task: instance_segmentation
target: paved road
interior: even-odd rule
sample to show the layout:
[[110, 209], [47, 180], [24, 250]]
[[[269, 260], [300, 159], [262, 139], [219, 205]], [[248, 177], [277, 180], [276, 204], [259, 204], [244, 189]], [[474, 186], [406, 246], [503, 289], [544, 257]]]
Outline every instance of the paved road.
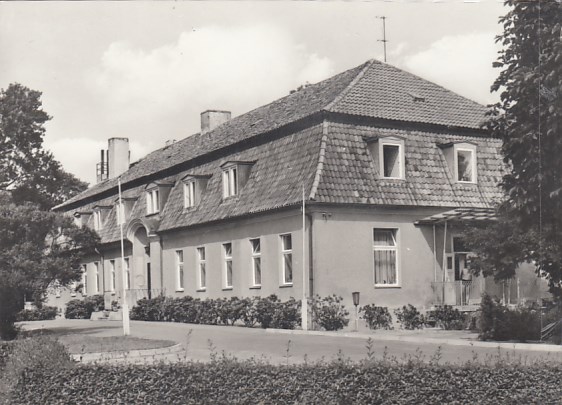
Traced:
[[[199, 361], [208, 361], [212, 352], [221, 355], [222, 351], [229, 355], [233, 355], [240, 359], [257, 358], [263, 357], [273, 363], [302, 363], [306, 357], [307, 361], [328, 360], [340, 355], [353, 360], [365, 359], [367, 355], [367, 339], [363, 337], [324, 336], [282, 333], [257, 329], [234, 327], [131, 321], [131, 335], [141, 338], [171, 340], [183, 344], [187, 349], [187, 357]], [[512, 350], [483, 347], [460, 346], [427, 342], [420, 333], [420, 342], [389, 340], [380, 340], [382, 335], [376, 335], [372, 349], [376, 358], [382, 358], [386, 351], [388, 358], [395, 357], [401, 361], [410, 357], [421, 358], [428, 362], [440, 347], [440, 362], [464, 362], [476, 358], [482, 362], [487, 360], [495, 362], [499, 352], [503, 358], [514, 359], [529, 362], [539, 359], [562, 363], [562, 352], [551, 353], [525, 350]], [[33, 328], [41, 327], [98, 336], [116, 336], [122, 333], [121, 323], [117, 321], [59, 320], [31, 324]], [[410, 337], [417, 336], [410, 333]]]

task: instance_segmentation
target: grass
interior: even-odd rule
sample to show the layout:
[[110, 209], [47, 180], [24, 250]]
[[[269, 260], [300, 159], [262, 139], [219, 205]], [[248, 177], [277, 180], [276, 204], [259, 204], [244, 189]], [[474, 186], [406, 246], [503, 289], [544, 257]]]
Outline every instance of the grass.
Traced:
[[125, 352], [133, 350], [153, 349], [173, 346], [176, 342], [165, 340], [153, 340], [127, 336], [121, 336], [101, 337], [76, 334], [74, 335], [63, 335], [56, 338], [67, 348], [69, 353], [74, 354], [104, 352]]

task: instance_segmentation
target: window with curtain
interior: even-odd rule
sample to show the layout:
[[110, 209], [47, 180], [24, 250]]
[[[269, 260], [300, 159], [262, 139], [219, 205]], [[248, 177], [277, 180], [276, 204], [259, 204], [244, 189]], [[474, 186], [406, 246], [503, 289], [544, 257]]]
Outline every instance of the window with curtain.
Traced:
[[398, 254], [397, 237], [396, 239], [397, 229], [379, 229], [375, 228], [373, 235], [374, 269], [374, 277], [375, 285], [380, 286], [394, 286], [398, 285]]

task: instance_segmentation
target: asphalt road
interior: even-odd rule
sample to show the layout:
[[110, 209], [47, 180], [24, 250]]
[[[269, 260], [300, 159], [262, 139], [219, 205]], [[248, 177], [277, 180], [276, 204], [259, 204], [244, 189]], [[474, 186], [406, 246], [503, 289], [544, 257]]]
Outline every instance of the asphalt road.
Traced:
[[[187, 351], [187, 358], [198, 361], [209, 361], [212, 354], [234, 356], [240, 359], [262, 358], [274, 363], [289, 364], [333, 359], [339, 357], [358, 361], [368, 357], [367, 339], [363, 337], [347, 337], [339, 335], [324, 336], [282, 333], [251, 328], [131, 321], [131, 335], [140, 338], [172, 340], [183, 344]], [[419, 332], [420, 342], [412, 342], [396, 340], [380, 340], [382, 335], [376, 335], [372, 343], [371, 351], [374, 358], [401, 361], [412, 359], [427, 361], [439, 359], [440, 363], [460, 363], [473, 360], [495, 364], [499, 355], [503, 360], [529, 363], [540, 359], [551, 362], [562, 362], [562, 352], [553, 353], [525, 350], [514, 350], [472, 346], [464, 346], [427, 342], [423, 341], [423, 335]], [[77, 333], [98, 336], [114, 336], [122, 334], [121, 321], [56, 320], [31, 323], [32, 328], [56, 329], [60, 332]], [[392, 339], [392, 334], [383, 339]], [[417, 336], [414, 331], [410, 336]]]

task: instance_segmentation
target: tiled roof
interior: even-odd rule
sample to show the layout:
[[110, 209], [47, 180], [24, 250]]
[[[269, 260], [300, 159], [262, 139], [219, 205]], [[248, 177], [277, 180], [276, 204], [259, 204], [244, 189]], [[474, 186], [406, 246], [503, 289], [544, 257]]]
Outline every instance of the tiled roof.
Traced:
[[[387, 64], [372, 60], [321, 82], [314, 84], [271, 103], [234, 118], [205, 134], [196, 134], [153, 152], [142, 159], [121, 176], [123, 184], [154, 174], [240, 142], [285, 126], [317, 113], [324, 111], [400, 121], [405, 121], [476, 129], [484, 117], [485, 107], [464, 98], [437, 85]], [[96, 185], [55, 208], [62, 209], [72, 204], [110, 190], [116, 188], [118, 179], [110, 179]]]
[[[318, 202], [412, 206], [455, 207], [491, 207], [503, 196], [497, 186], [503, 173], [503, 166], [500, 153], [501, 141], [493, 138], [472, 137], [450, 133], [435, 133], [424, 131], [406, 130], [335, 123], [330, 123], [324, 153], [324, 163], [318, 186], [312, 197]], [[406, 167], [405, 179], [380, 179], [364, 138], [374, 136], [393, 136], [403, 138], [405, 151]], [[451, 142], [469, 141], [477, 144], [477, 184], [458, 183], [454, 181], [442, 151], [436, 144], [446, 141]]]

